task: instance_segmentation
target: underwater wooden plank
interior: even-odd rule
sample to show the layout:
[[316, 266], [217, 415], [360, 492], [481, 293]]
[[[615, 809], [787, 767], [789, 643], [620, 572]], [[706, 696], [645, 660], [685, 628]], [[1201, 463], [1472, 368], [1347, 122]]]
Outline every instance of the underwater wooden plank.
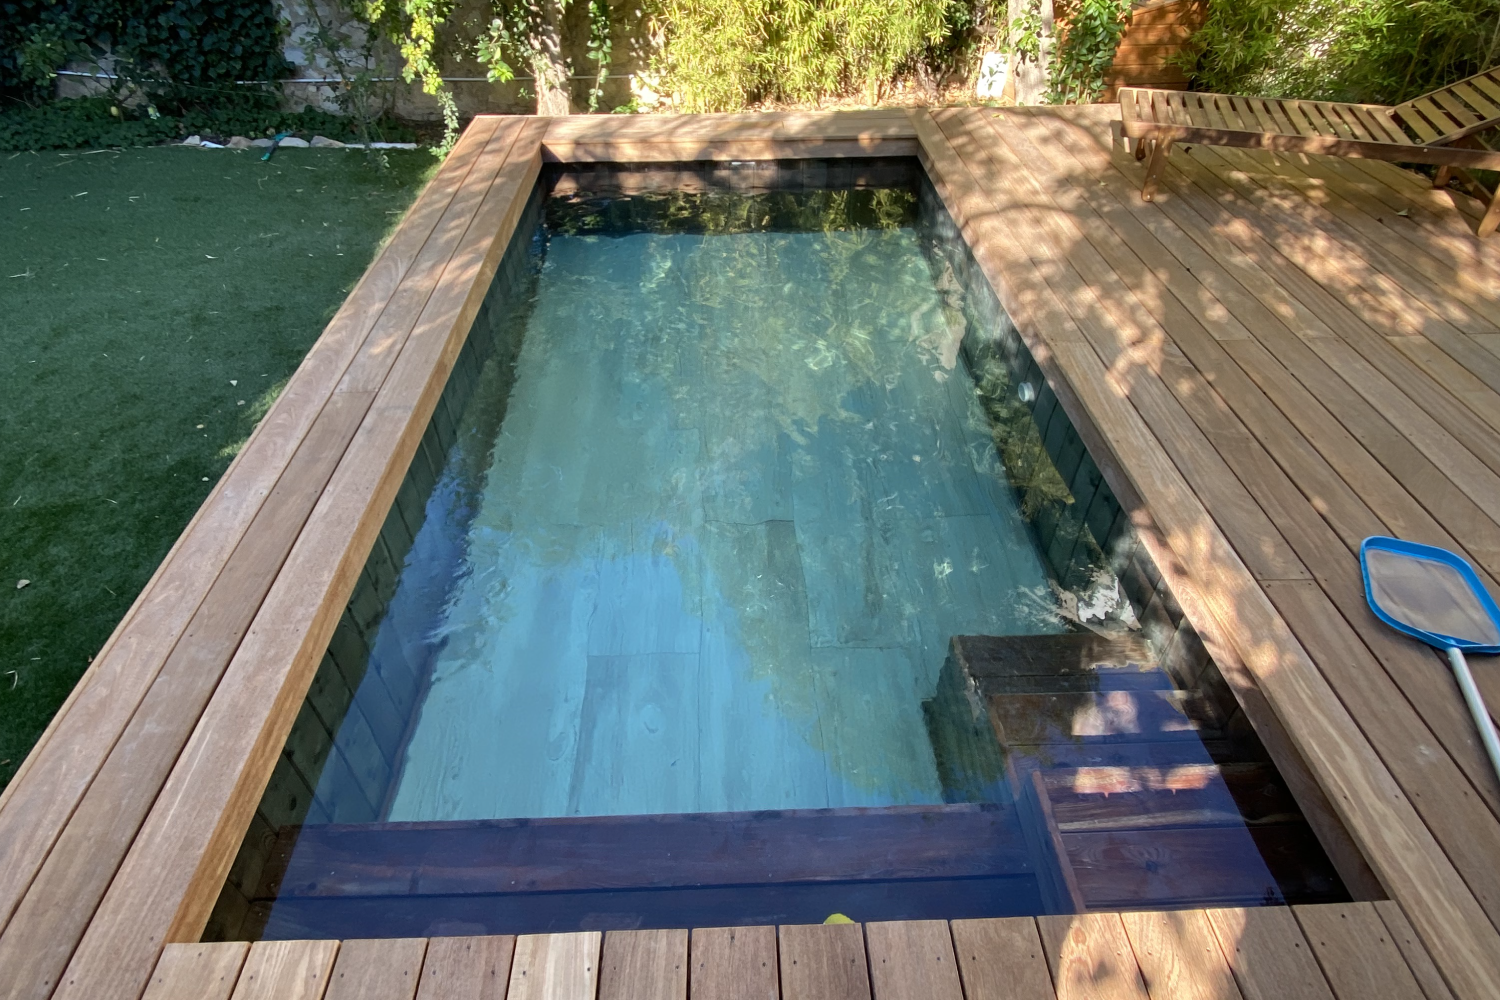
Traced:
[[853, 923], [812, 925], [782, 925], [778, 933], [782, 1000], [870, 1000], [871, 994], [862, 926]]
[[1029, 917], [953, 920], [950, 927], [966, 1000], [1055, 1000], [1056, 996], [1035, 920]]
[[655, 930], [611, 931], [605, 934], [599, 986], [599, 1000], [687, 1000], [689, 931], [682, 929], [659, 929]]
[[[285, 898], [485, 895], [510, 885], [528, 893], [727, 884], [820, 882], [836, 864], [846, 880], [1000, 877], [1028, 870], [1029, 860], [1017, 819], [1007, 807], [970, 802], [924, 806], [801, 810], [647, 816], [597, 816], [310, 827], [301, 829], [283, 890]], [[738, 844], [737, 856], [724, 856], [724, 843]]]
[[776, 928], [769, 926], [695, 928], [692, 932], [690, 946], [690, 995], [697, 997], [712, 997], [724, 1000], [777, 1000], [779, 993]]
[[248, 942], [231, 941], [219, 943], [174, 944], [164, 950], [142, 1000], [229, 1000], [250, 947]]

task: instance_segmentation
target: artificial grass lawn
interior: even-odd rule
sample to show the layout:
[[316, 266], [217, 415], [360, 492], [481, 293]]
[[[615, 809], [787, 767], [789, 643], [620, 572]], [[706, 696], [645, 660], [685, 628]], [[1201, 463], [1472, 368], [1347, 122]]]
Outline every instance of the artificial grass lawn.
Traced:
[[357, 279], [437, 162], [429, 152], [391, 151], [388, 171], [376, 171], [358, 151], [283, 149], [265, 163], [259, 153], [158, 147], [82, 154], [24, 153], [0, 159], [0, 608], [0, 788], [10, 780], [29, 749]]

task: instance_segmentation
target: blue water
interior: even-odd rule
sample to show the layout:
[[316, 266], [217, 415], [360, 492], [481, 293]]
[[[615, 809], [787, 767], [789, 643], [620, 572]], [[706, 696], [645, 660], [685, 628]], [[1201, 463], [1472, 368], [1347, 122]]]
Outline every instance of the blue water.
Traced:
[[[933, 694], [951, 635], [1060, 632], [1043, 565], [1020, 514], [958, 347], [964, 330], [910, 227], [848, 231], [706, 235], [550, 236], [507, 405], [463, 546], [461, 575], [431, 632], [444, 643], [406, 750], [388, 818], [395, 821], [736, 811], [943, 802], [920, 702]], [[412, 559], [407, 574], [419, 578], [427, 562]]]

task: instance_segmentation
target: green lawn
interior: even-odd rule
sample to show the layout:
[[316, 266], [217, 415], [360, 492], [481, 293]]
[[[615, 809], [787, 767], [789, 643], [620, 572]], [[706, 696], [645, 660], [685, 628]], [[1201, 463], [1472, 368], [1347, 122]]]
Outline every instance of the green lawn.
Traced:
[[159, 147], [83, 154], [25, 153], [0, 158], [0, 607], [0, 787], [7, 783], [41, 731], [295, 368], [437, 163], [429, 152], [392, 152], [386, 173], [371, 168], [359, 152], [281, 149], [269, 163], [255, 153]]

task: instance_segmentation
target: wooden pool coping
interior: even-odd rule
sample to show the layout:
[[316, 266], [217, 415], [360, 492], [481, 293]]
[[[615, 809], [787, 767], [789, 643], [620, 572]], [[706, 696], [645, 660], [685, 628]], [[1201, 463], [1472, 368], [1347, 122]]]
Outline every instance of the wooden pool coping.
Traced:
[[[1080, 433], [1289, 780], [1306, 776], [1298, 794], [1358, 899], [1390, 895], [1454, 996], [1479, 1000], [1500, 984], [1500, 874], [1483, 871], [1488, 845], [1500, 842], [1500, 791], [1465, 729], [1456, 690], [1414, 687], [1423, 653], [1368, 628], [1344, 594], [1349, 550], [1323, 551], [1321, 530], [1362, 526], [1341, 504], [1410, 537], [1458, 538], [1488, 573], [1486, 542], [1500, 517], [1483, 490], [1500, 466], [1500, 329], [1495, 322], [1500, 253], [1473, 238], [1465, 204], [1387, 165], [1195, 150], [1176, 157], [1163, 200], [1148, 207], [1114, 193], [1140, 167], [1109, 144], [1109, 109], [1088, 108], [657, 117], [479, 118], [471, 125], [221, 479], [0, 799], [0, 998], [139, 998], [166, 944], [197, 940], [306, 690], [544, 162], [638, 162], [917, 155]], [[1275, 323], [1301, 331], [1316, 320], [1351, 350], [1339, 372], [1361, 390], [1390, 392], [1364, 369], [1382, 363], [1417, 380], [1380, 405], [1401, 441], [1377, 442], [1354, 426], [1350, 445], [1329, 444], [1316, 420], [1275, 437], [1254, 421], [1267, 397], [1294, 422], [1322, 405], [1309, 376], [1290, 388], [1278, 364], [1303, 365], [1294, 342], [1268, 361], [1255, 338]], [[1459, 496], [1430, 494], [1414, 464], [1399, 465], [1401, 444], [1452, 453]], [[1364, 447], [1379, 466], [1319, 479], [1337, 448]], [[1360, 687], [1395, 691], [1374, 705]], [[1350, 666], [1371, 671], [1368, 686], [1350, 678]], [[1382, 226], [1403, 249], [1381, 249]], [[1227, 350], [1240, 368], [1213, 367]], [[1242, 369], [1264, 377], [1246, 388]]]

